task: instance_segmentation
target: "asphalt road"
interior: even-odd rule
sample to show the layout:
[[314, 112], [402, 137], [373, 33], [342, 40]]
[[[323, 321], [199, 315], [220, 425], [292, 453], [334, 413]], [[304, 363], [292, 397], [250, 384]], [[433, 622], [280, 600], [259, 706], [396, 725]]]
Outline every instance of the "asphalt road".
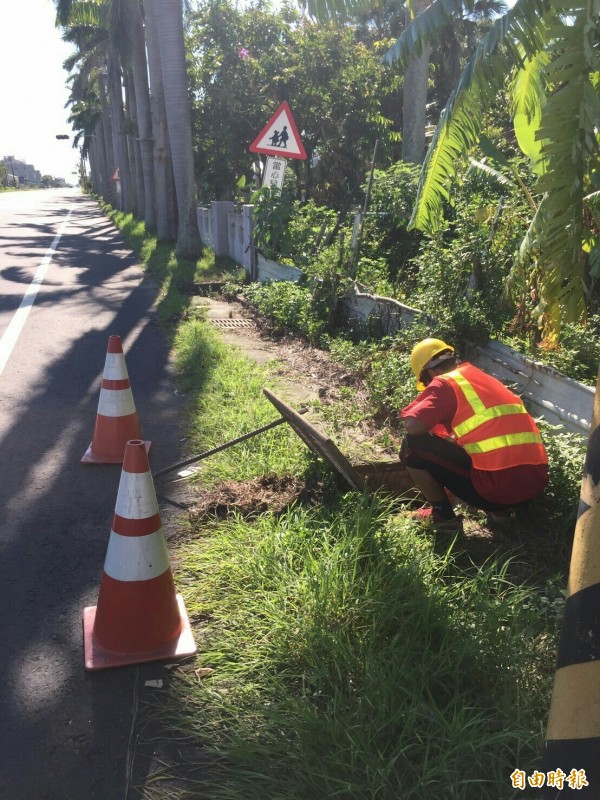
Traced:
[[[153, 665], [85, 673], [83, 666], [82, 613], [84, 606], [95, 604], [114, 511], [121, 466], [82, 466], [81, 459], [91, 440], [109, 335], [121, 336], [143, 438], [151, 440], [150, 463], [155, 472], [181, 458], [180, 423], [183, 401], [176, 395], [169, 370], [167, 342], [155, 319], [156, 286], [144, 274], [96, 203], [73, 189], [0, 194], [0, 800], [118, 800], [140, 796], [133, 790], [126, 794], [126, 774], [135, 741], [134, 715], [136, 690], [153, 674]], [[174, 506], [161, 506], [161, 515], [182, 513]]]

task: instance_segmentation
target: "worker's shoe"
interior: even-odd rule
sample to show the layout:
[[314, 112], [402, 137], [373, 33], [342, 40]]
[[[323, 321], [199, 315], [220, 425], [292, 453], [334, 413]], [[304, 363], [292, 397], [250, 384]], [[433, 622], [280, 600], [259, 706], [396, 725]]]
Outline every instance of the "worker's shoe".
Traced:
[[411, 518], [414, 522], [426, 524], [430, 525], [436, 532], [443, 533], [463, 533], [463, 521], [462, 516], [456, 516], [449, 518], [444, 517], [431, 507], [427, 507], [411, 512]]

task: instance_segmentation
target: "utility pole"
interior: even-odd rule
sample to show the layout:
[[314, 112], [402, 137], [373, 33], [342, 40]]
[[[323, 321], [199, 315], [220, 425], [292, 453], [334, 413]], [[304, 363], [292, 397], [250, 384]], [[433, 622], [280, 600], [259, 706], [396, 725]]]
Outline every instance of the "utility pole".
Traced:
[[369, 206], [378, 146], [379, 140], [376, 140], [370, 167], [370, 173], [363, 209], [357, 213], [355, 220], [355, 227], [353, 232], [352, 251], [350, 266], [350, 278], [355, 277], [358, 264], [359, 252], [363, 234], [365, 217]]
[[17, 177], [14, 170], [14, 165], [12, 156], [10, 156], [11, 168], [13, 176], [13, 178], [15, 181], [15, 185], [18, 190], [20, 187], [20, 182]]

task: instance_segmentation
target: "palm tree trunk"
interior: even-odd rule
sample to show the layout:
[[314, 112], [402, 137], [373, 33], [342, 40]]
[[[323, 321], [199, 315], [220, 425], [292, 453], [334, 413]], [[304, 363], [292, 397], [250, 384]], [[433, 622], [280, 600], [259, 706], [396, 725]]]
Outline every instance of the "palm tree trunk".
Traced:
[[177, 234], [177, 208], [168, 134], [157, 27], [155, 0], [145, 0], [146, 36], [148, 59], [153, 138], [156, 210], [156, 226], [158, 239], [162, 241], [175, 241]]
[[156, 229], [154, 166], [153, 162], [153, 143], [148, 74], [148, 69], [143, 21], [138, 0], [126, 0], [125, 8], [131, 47], [131, 60], [136, 109], [137, 126], [143, 176], [144, 196], [144, 222], [147, 229]]
[[121, 191], [121, 198], [118, 208], [126, 213], [134, 213], [134, 198], [129, 159], [125, 132], [120, 69], [119, 59], [113, 47], [109, 47], [108, 78], [110, 97], [113, 144], [116, 162], [119, 168]]
[[161, 0], [156, 6], [156, 16], [168, 129], [177, 200], [178, 226], [176, 254], [195, 259], [201, 254], [202, 246], [198, 229], [195, 190], [192, 129], [184, 44], [182, 0]]
[[125, 116], [127, 124], [127, 142], [130, 164], [135, 195], [135, 217], [142, 220], [145, 216], [145, 203], [144, 180], [141, 149], [136, 125], [137, 111], [136, 95], [130, 68], [124, 71], [125, 105]]
[[98, 194], [100, 190], [101, 181], [96, 149], [94, 137], [88, 140], [89, 144], [88, 151], [88, 156], [90, 167], [91, 180], [94, 193]]
[[[412, 61], [407, 67], [404, 74], [403, 103], [403, 127], [402, 160], [409, 163], [421, 164], [424, 159], [426, 150], [425, 143], [426, 112], [429, 64], [431, 47], [424, 45], [421, 56]], [[414, 13], [418, 15], [430, 5], [431, 0], [413, 0]], [[407, 26], [411, 24], [407, 17]]]
[[118, 199], [116, 195], [116, 185], [112, 178], [115, 169], [117, 165], [114, 151], [112, 129], [112, 123], [107, 95], [107, 76], [102, 73], [99, 76], [99, 92], [101, 107], [102, 125], [102, 129], [106, 161], [107, 165], [107, 183], [105, 200], [110, 203], [113, 207], [117, 207]]
[[107, 183], [106, 174], [106, 162], [104, 148], [104, 144], [102, 138], [102, 120], [100, 119], [97, 124], [94, 135], [90, 139], [90, 146], [89, 157], [95, 194], [106, 198], [106, 187]]

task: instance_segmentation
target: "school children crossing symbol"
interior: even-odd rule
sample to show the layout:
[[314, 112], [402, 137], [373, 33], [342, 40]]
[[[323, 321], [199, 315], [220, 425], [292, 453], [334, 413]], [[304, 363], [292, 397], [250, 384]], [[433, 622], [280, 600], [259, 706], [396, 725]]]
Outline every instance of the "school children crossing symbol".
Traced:
[[298, 130], [288, 103], [284, 101], [255, 140], [254, 140], [248, 149], [252, 152], [274, 156], [278, 158], [293, 158], [303, 160], [307, 158], [306, 152], [300, 138]]

